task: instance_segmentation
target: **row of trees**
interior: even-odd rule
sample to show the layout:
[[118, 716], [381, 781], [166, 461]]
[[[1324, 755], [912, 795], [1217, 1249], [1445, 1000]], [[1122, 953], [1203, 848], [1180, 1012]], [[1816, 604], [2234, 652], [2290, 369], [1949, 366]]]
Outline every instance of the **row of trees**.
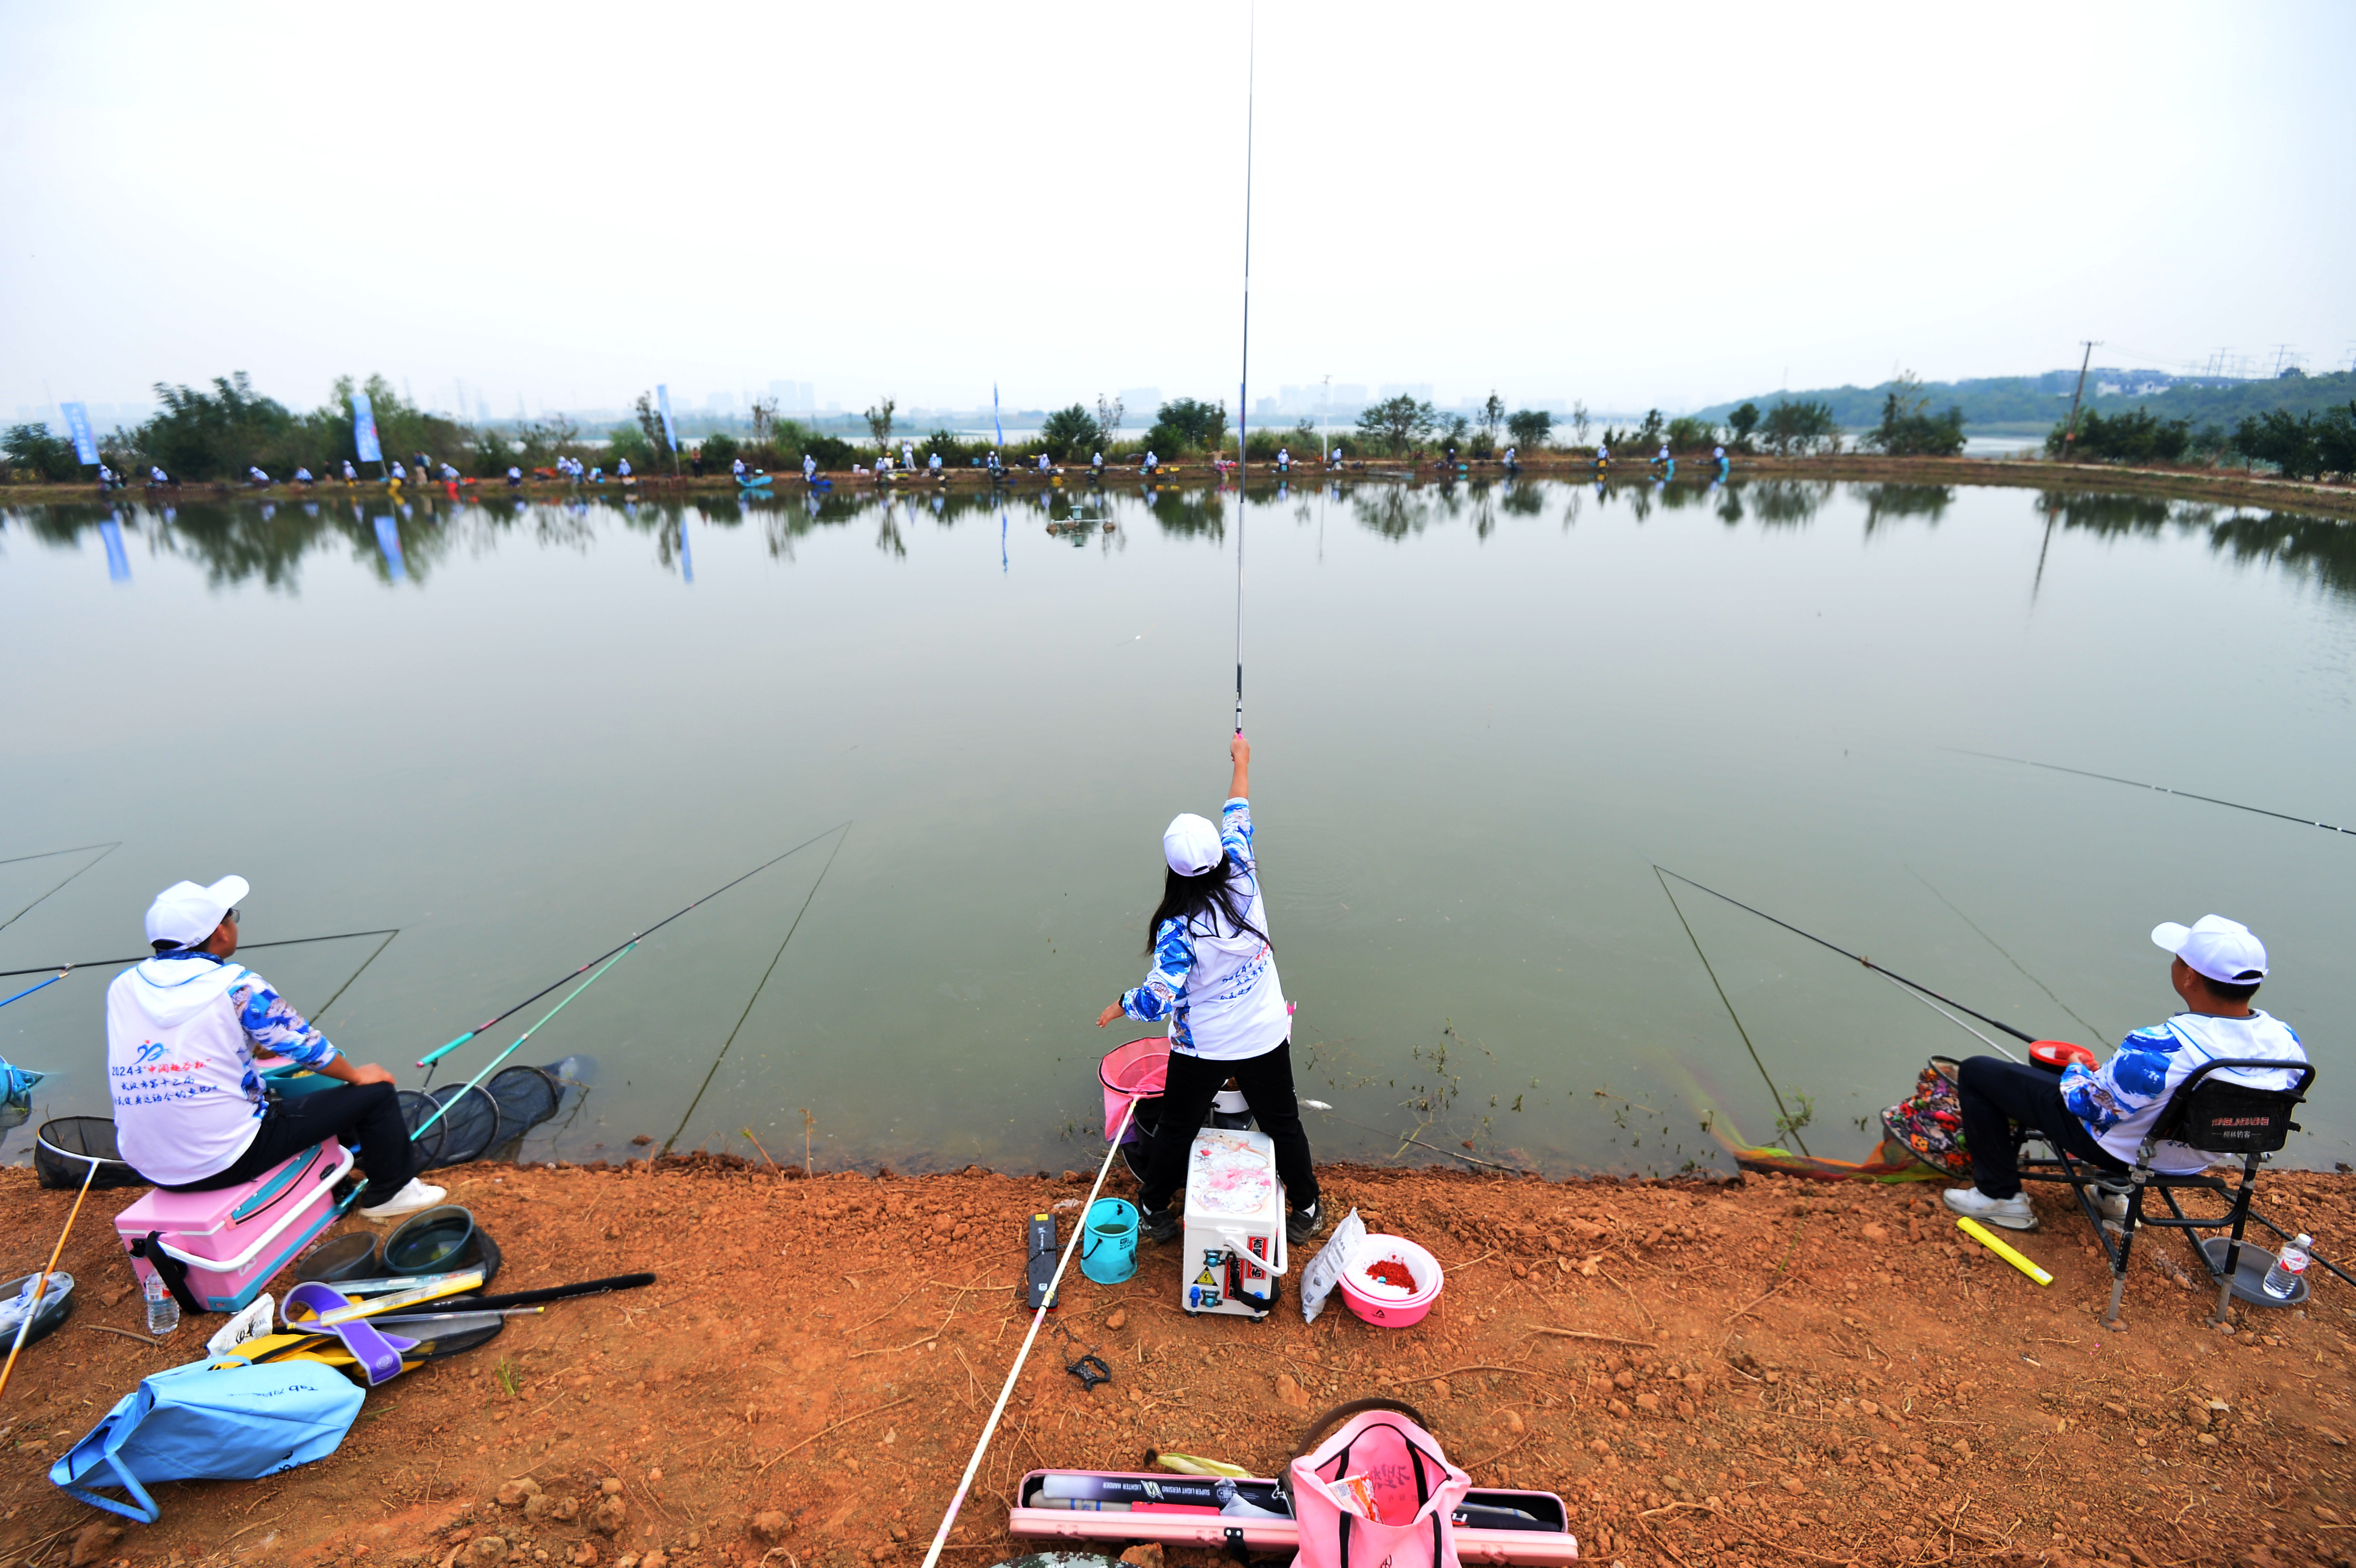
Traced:
[[2045, 441], [2049, 454], [2124, 464], [2243, 461], [2267, 464], [2292, 477], [2319, 479], [2329, 474], [2356, 477], [2356, 401], [2316, 413], [2273, 410], [2242, 419], [2230, 432], [2212, 423], [2196, 429], [2190, 418], [2164, 420], [2143, 409], [2105, 416], [2091, 411], [2080, 416], [2072, 440], [2067, 421], [2057, 423]]

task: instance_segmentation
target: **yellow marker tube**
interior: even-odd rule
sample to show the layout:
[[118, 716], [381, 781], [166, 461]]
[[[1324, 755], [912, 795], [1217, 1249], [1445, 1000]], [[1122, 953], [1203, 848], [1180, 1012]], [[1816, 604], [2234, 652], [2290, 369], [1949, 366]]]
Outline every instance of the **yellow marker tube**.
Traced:
[[2054, 1277], [2001, 1240], [1987, 1227], [1976, 1220], [1965, 1216], [1956, 1221], [1959, 1229], [2040, 1285], [2051, 1285]]

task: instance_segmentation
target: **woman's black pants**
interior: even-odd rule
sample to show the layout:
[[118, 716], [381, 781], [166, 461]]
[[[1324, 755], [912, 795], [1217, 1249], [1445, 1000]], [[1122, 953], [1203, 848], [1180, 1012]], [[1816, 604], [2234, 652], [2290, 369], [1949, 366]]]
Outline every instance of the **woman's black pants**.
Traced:
[[1160, 1110], [1160, 1121], [1139, 1198], [1140, 1209], [1151, 1214], [1168, 1207], [1184, 1182], [1190, 1147], [1227, 1078], [1235, 1078], [1262, 1131], [1273, 1140], [1278, 1171], [1293, 1211], [1314, 1208], [1319, 1198], [1310, 1147], [1300, 1115], [1287, 1040], [1261, 1056], [1237, 1061], [1211, 1061], [1172, 1051]]

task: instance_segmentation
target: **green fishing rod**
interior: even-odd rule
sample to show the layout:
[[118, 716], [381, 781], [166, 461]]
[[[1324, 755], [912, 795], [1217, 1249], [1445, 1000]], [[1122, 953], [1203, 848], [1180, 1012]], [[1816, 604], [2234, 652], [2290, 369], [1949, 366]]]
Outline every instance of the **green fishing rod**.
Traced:
[[540, 1029], [552, 1019], [637, 945], [635, 939], [608, 957], [604, 964], [487, 1064], [475, 1076], [442, 1103], [409, 1134], [412, 1140], [434, 1124], [510, 1056]]
[[848, 823], [829, 828], [759, 865], [629, 938], [518, 1002], [507, 1008], [419, 1059], [418, 1067], [429, 1067], [438, 1060], [509, 1016], [552, 992], [601, 963], [619, 955], [638, 942], [713, 898], [838, 830]]

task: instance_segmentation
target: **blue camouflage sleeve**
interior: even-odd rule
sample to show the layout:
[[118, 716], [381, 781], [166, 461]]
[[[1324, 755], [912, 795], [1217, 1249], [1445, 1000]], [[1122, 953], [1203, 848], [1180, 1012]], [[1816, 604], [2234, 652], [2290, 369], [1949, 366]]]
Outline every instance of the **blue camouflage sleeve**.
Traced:
[[2093, 1072], [2074, 1062], [2065, 1071], [2061, 1086], [2064, 1105], [2099, 1136], [2161, 1096], [2180, 1045], [2176, 1035], [2163, 1027], [2136, 1030], [2126, 1036], [2110, 1060]]
[[315, 1070], [336, 1059], [339, 1054], [321, 1031], [317, 1030], [260, 977], [252, 976], [232, 987], [230, 994], [238, 1009], [241, 1026], [254, 1045]]
[[1223, 808], [1221, 828], [1221, 841], [1228, 855], [1248, 869], [1254, 867], [1252, 846], [1254, 831], [1248, 801], [1241, 797], [1228, 800]]
[[1184, 987], [1196, 957], [1183, 921], [1174, 917], [1165, 920], [1157, 930], [1153, 967], [1141, 986], [1124, 993], [1120, 999], [1123, 1011], [1131, 1018], [1145, 1021], [1162, 1021], [1170, 1017]]

